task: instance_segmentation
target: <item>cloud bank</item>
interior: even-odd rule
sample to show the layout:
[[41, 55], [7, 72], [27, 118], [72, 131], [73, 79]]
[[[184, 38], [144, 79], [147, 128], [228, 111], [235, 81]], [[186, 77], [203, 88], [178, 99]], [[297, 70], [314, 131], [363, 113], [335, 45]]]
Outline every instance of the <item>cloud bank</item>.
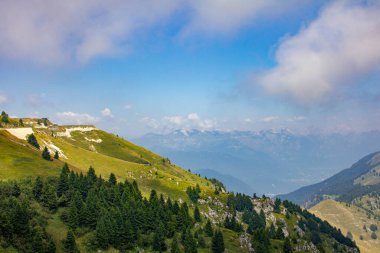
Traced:
[[88, 114], [83, 114], [72, 112], [58, 112], [60, 113], [56, 113], [56, 116], [61, 123], [66, 124], [93, 124], [98, 122], [99, 120], [99, 118]]
[[18, 1], [8, 0], [1, 0], [0, 5], [0, 54], [11, 59], [20, 59], [45, 64], [59, 64], [70, 61], [83, 63], [97, 57], [125, 53], [128, 43], [139, 29], [156, 24], [168, 17], [176, 9], [177, 1], [171, 0], [145, 0], [141, 1], [135, 0], [110, 0], [106, 1], [98, 0], [59, 1], [53, 0], [22, 0]]
[[369, 75], [380, 70], [380, 4], [357, 5], [344, 1], [338, 1], [328, 6], [321, 12], [320, 16], [296, 35], [286, 38], [281, 42], [275, 54], [276, 66], [255, 78], [255, 82], [260, 84], [269, 93], [289, 96], [302, 103], [314, 102], [334, 93], [339, 89], [351, 84], [355, 81], [360, 83], [360, 77]]
[[[276, 15], [292, 8], [295, 4], [304, 1], [296, 0], [291, 0], [284, 3], [273, 0], [264, 1], [260, 0], [120, 0], [79, 0], [75, 1], [41, 0], [1, 0], [0, 5], [0, 56], [14, 60], [19, 60], [46, 65], [58, 65], [70, 62], [86, 63], [97, 57], [119, 56], [128, 53], [131, 49], [133, 43], [140, 34], [163, 24], [167, 25], [171, 22], [180, 22], [179, 34], [210, 33], [224, 34], [232, 32], [254, 22], [256, 18], [265, 16]], [[171, 19], [178, 13], [185, 13], [185, 21]]]

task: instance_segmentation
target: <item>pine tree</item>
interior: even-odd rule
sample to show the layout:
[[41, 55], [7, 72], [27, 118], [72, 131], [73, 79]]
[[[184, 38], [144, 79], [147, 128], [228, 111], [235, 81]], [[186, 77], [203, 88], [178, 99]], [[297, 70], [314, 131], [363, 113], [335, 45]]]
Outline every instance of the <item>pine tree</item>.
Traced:
[[42, 153], [43, 160], [44, 159], [50, 161], [51, 161], [51, 157], [49, 152], [47, 148], [48, 147], [45, 147]]
[[1, 117], [2, 115], [1, 120], [2, 122], [7, 124], [8, 122], [9, 124], [9, 118], [8, 114], [3, 111], [2, 112]]
[[115, 174], [111, 173], [108, 181], [111, 185], [116, 185], [117, 181]]
[[68, 191], [69, 187], [69, 179], [68, 177], [69, 173], [69, 169], [67, 163], [65, 163], [61, 171], [61, 173], [58, 181], [57, 188], [57, 196], [60, 197], [65, 193]]
[[73, 200], [71, 201], [69, 208], [68, 217], [68, 224], [70, 228], [75, 229], [79, 224], [79, 216], [77, 207]]
[[59, 159], [59, 155], [58, 151], [55, 151], [54, 158], [54, 159], [58, 160]]
[[40, 149], [40, 145], [38, 143], [36, 138], [33, 133], [29, 135], [28, 134], [27, 141], [27, 142], [38, 149]]
[[79, 250], [76, 243], [74, 233], [70, 229], [67, 233], [66, 239], [63, 241], [63, 245], [65, 250], [65, 252], [74, 253], [79, 253]]
[[187, 229], [185, 233], [184, 243], [184, 247], [185, 253], [197, 253], [197, 250], [196, 243], [192, 234], [191, 233], [190, 229]]
[[165, 243], [165, 239], [163, 225], [160, 223], [157, 227], [156, 232], [155, 230], [152, 246], [153, 251], [161, 252], [166, 251], [167, 248]]
[[178, 253], [180, 252], [178, 242], [177, 236], [175, 234], [174, 236], [171, 244], [171, 248], [170, 252], [173, 253]]
[[212, 252], [215, 253], [223, 253], [225, 249], [224, 242], [224, 240], [222, 232], [219, 230], [217, 231], [216, 231], [212, 239]]
[[96, 229], [95, 235], [97, 243], [99, 246], [99, 247], [104, 249], [108, 248], [109, 242], [109, 232], [107, 226], [107, 220], [106, 222], [107, 217], [103, 216], [102, 216], [97, 224]]
[[281, 240], [283, 240], [285, 238], [284, 235], [284, 234], [281, 228], [279, 227], [278, 226], [276, 233], [276, 239]]
[[36, 179], [33, 189], [33, 194], [36, 200], [40, 200], [42, 194], [43, 186], [43, 182], [41, 178], [41, 177], [38, 176]]
[[281, 200], [278, 198], [276, 198], [274, 207], [273, 211], [276, 213], [280, 213], [281, 211], [281, 207], [280, 209], [281, 204]]
[[213, 230], [210, 220], [207, 220], [207, 222], [204, 228], [204, 230], [207, 236], [209, 236], [209, 237], [213, 236]]
[[283, 248], [283, 252], [286, 253], [291, 253], [293, 252], [291, 244], [289, 238], [286, 238], [285, 241]]
[[196, 206], [194, 210], [194, 220], [197, 222], [201, 222], [201, 217], [200, 212], [198, 206]]
[[56, 195], [56, 191], [54, 187], [50, 185], [46, 185], [43, 189], [42, 191], [41, 200], [44, 206], [45, 206], [51, 210], [53, 211], [57, 209], [58, 207], [58, 200]]

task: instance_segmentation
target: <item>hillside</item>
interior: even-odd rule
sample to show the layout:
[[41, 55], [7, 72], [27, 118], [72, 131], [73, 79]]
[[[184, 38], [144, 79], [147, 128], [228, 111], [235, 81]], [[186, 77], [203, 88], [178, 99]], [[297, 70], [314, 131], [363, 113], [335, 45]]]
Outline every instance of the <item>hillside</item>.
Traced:
[[344, 203], [331, 200], [325, 200], [316, 205], [310, 209], [310, 212], [314, 214], [324, 220], [326, 220], [332, 225], [337, 227], [341, 229], [342, 233], [346, 236], [348, 232], [351, 232], [353, 237], [360, 249], [362, 253], [367, 253], [380, 252], [380, 240], [375, 240], [371, 238], [372, 231], [370, 229], [370, 225], [374, 224], [380, 227], [380, 221], [372, 218], [368, 218], [368, 216], [364, 210], [360, 208]]
[[380, 186], [379, 182], [380, 174], [377, 172], [380, 165], [380, 151], [372, 154], [368, 155], [361, 159], [350, 167], [319, 183], [304, 187], [285, 195], [279, 195], [283, 199], [287, 199], [306, 207], [310, 207], [316, 204], [326, 198], [337, 198], [341, 200], [350, 201], [357, 197], [379, 190]]
[[[180, 249], [189, 252], [211, 252], [212, 247], [224, 247], [226, 252], [249, 252], [254, 249], [259, 252], [282, 252], [286, 247], [302, 252], [334, 251], [357, 252], [355, 244], [326, 223], [289, 202], [275, 201], [266, 197], [261, 198], [224, 192], [215, 181], [209, 181], [175, 165], [167, 158], [162, 157], [117, 136], [98, 129], [92, 125], [72, 126], [58, 126], [46, 119], [10, 119], [0, 130], [0, 179], [0, 252], [76, 252], [78, 248], [82, 252], [122, 252], [126, 251], [141, 252], [163, 251], [177, 244]], [[45, 151], [59, 158], [43, 159], [42, 155]], [[31, 136], [35, 136], [37, 147]]]

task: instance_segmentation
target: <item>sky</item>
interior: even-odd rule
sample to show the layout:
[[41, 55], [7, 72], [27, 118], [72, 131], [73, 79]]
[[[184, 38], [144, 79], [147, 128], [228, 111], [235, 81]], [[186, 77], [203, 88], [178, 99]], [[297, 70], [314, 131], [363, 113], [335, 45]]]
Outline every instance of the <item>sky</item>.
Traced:
[[380, 1], [265, 0], [82, 0], [74, 1], [36, 0], [1, 0], [0, 5], [0, 109], [16, 117], [46, 117], [60, 124], [94, 124], [98, 127], [129, 138], [137, 137], [150, 132], [163, 133], [178, 129], [259, 131], [265, 129], [286, 129], [301, 134], [313, 133], [360, 132], [380, 130]]

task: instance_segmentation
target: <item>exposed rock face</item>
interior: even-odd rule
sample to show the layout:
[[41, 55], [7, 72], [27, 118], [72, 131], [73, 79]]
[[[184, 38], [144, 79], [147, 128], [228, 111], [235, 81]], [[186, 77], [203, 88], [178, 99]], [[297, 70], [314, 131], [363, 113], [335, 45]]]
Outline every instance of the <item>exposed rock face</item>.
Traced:
[[315, 245], [311, 242], [304, 242], [304, 244], [302, 245], [298, 245], [294, 247], [294, 251], [297, 252], [305, 252], [320, 253], [320, 252]]
[[252, 246], [252, 244], [250, 240], [249, 234], [247, 233], [242, 233], [239, 238], [240, 243], [240, 247], [244, 249], [248, 249], [249, 252], [254, 252], [254, 250]]
[[295, 224], [294, 229], [301, 238], [304, 237], [305, 233], [297, 224], [296, 226]]

